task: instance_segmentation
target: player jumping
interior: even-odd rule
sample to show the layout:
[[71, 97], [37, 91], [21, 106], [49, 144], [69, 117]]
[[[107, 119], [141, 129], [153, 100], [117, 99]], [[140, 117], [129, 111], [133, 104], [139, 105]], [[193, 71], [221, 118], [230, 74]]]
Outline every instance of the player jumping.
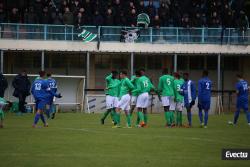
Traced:
[[[198, 82], [198, 101], [199, 115], [200, 123], [201, 127], [207, 128], [208, 118], [208, 113], [210, 108], [211, 98], [211, 89], [212, 83], [210, 79], [208, 77], [208, 71], [206, 70], [204, 70], [202, 76], [202, 77]], [[204, 123], [203, 120], [203, 109], [204, 111]]]

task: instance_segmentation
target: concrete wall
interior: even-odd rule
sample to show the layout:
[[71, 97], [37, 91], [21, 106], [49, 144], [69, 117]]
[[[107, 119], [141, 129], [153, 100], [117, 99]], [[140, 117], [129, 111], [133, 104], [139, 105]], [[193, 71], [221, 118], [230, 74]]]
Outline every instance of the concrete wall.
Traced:
[[224, 45], [202, 44], [159, 44], [137, 43], [130, 43], [108, 42], [102, 42], [98, 51], [97, 46], [97, 42], [85, 43], [74, 41], [51, 41], [29, 40], [16, 40], [0, 39], [0, 49], [5, 50], [34, 50], [57, 51], [73, 51], [78, 52], [78, 51], [101, 52], [118, 52], [150, 53], [168, 53], [201, 54], [215, 54], [219, 53], [226, 54], [250, 54], [250, 45]]

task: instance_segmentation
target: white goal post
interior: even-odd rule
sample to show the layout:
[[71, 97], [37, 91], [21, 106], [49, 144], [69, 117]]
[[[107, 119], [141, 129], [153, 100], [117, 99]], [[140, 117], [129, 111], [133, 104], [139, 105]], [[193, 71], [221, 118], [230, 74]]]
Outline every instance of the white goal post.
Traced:
[[[58, 110], [58, 107], [63, 107], [68, 109], [69, 110], [76, 110], [80, 109], [82, 113], [84, 109], [85, 87], [86, 77], [84, 76], [63, 75], [52, 75], [52, 79], [53, 78], [57, 81], [58, 89], [58, 93], [61, 93], [63, 97], [60, 99], [56, 99], [55, 103]], [[17, 74], [3, 74], [6, 78], [8, 81], [8, 87], [6, 91], [5, 92], [5, 98], [8, 100], [13, 101], [17, 101], [17, 100], [13, 95], [14, 87], [13, 89], [12, 82], [14, 78]], [[34, 100], [32, 95], [31, 95], [27, 97], [26, 102], [30, 105], [34, 104]], [[32, 85], [32, 83], [38, 75], [34, 74], [28, 74], [29, 79], [31, 83]], [[76, 107], [71, 107], [74, 106]]]

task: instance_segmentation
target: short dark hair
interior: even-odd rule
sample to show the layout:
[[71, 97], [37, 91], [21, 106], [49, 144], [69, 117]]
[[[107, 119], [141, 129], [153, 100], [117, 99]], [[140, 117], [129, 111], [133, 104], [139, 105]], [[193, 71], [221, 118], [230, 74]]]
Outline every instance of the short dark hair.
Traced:
[[203, 72], [203, 76], [208, 76], [209, 73], [208, 70], [204, 70]]
[[244, 75], [240, 74], [235, 75], [238, 77], [236, 78], [243, 78], [243, 76]]
[[162, 73], [164, 74], [168, 74], [168, 70], [169, 72], [168, 68], [163, 68]]
[[141, 74], [139, 70], [136, 70], [135, 73], [136, 76], [141, 76]]
[[117, 70], [113, 70], [111, 71], [112, 75], [117, 75], [118, 73], [118, 71]]
[[140, 68], [139, 71], [141, 71], [145, 72], [145, 68]]
[[127, 71], [123, 70], [119, 73], [122, 74], [127, 75]]
[[180, 74], [178, 72], [174, 72], [174, 76], [179, 79], [180, 78]]
[[39, 74], [40, 77], [44, 77], [46, 73], [45, 71], [40, 71]]
[[47, 73], [47, 77], [51, 77], [53, 75], [51, 73]]
[[189, 76], [189, 74], [190, 73], [187, 72], [183, 73], [183, 76]]

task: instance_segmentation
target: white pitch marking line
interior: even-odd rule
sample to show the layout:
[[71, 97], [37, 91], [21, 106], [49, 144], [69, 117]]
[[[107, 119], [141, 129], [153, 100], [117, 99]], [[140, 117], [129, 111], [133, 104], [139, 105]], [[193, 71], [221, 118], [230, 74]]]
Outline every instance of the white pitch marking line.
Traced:
[[[228, 144], [238, 146], [246, 147], [250, 147], [250, 145], [241, 144], [232, 142], [219, 141], [210, 139], [197, 138], [193, 137], [182, 137], [182, 139], [189, 140], [196, 140], [208, 142], [215, 143]], [[53, 127], [56, 129], [68, 130], [77, 131], [89, 132], [93, 133], [106, 134], [114, 134], [114, 133], [105, 132], [101, 131], [92, 130], [88, 129], [85, 129], [81, 128], [83, 129], [71, 128], [59, 128]], [[157, 135], [159, 136], [154, 136], [152, 137], [165, 138], [178, 138], [178, 139], [181, 137], [173, 136], [167, 136]], [[139, 135], [137, 134], [119, 133], [120, 134], [116, 134], [116, 135], [131, 136]]]

